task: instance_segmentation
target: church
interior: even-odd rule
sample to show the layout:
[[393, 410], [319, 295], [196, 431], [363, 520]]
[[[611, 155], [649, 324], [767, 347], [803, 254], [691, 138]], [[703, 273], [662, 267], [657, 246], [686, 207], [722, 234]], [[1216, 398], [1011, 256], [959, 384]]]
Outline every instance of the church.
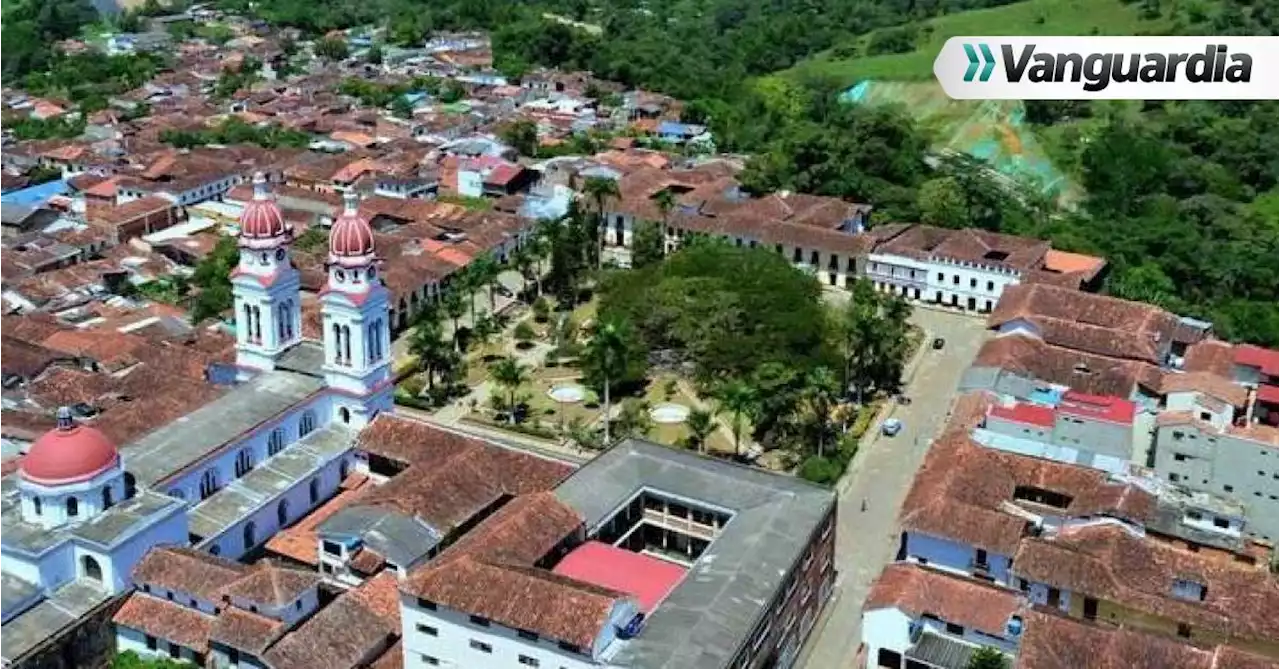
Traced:
[[333, 496], [350, 470], [361, 466], [353, 448], [356, 434], [378, 414], [394, 407], [388, 292], [381, 281], [371, 225], [360, 213], [358, 194], [346, 192], [343, 210], [331, 226], [326, 286], [320, 295], [323, 328], [320, 342], [302, 338], [300, 278], [290, 259], [291, 231], [260, 172], [254, 179], [254, 196], [239, 218], [239, 261], [231, 276], [236, 320], [236, 385], [218, 399], [127, 444], [116, 445], [89, 424], [80, 424], [69, 410], [59, 410], [57, 428], [37, 439], [2, 487], [3, 656], [4, 665], [23, 660], [103, 613], [115, 596], [131, 589], [134, 567], [152, 547], [174, 544], [235, 560], [258, 548], [281, 528], [299, 519]]

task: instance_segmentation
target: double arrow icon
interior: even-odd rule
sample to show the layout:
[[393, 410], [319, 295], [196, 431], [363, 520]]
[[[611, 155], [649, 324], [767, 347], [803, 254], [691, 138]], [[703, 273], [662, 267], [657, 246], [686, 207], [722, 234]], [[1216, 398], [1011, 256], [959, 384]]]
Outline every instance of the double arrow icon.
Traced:
[[981, 74], [977, 76], [980, 82], [988, 82], [996, 64], [996, 60], [986, 43], [979, 43], [978, 48], [981, 52], [981, 59], [971, 44], [965, 43], [963, 47], [969, 62], [968, 67], [962, 79], [966, 82], [972, 82], [979, 69], [979, 65], [983, 63]]

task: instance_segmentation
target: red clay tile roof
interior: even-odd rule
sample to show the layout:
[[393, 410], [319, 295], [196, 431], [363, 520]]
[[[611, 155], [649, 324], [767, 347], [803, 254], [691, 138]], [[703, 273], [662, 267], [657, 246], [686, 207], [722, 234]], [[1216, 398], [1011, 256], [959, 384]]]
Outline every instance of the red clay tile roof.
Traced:
[[317, 573], [262, 564], [241, 577], [223, 587], [221, 591], [222, 596], [237, 598], [271, 607], [277, 607], [290, 604], [307, 591], [318, 586], [322, 579]]
[[1168, 372], [1163, 375], [1163, 382], [1160, 390], [1161, 394], [1181, 392], [1195, 392], [1205, 394], [1239, 408], [1245, 407], [1248, 400], [1248, 389], [1233, 382], [1228, 378], [1208, 372]]
[[1163, 310], [1148, 304], [1039, 284], [1007, 286], [988, 320], [988, 325], [994, 329], [1014, 321], [1023, 320], [1033, 324], [1047, 343], [1105, 356], [1161, 364], [1160, 351], [1166, 349], [1179, 325], [1179, 319]]
[[266, 545], [266, 550], [304, 564], [315, 566], [319, 564], [317, 554], [319, 540], [315, 528], [324, 521], [359, 498], [362, 489], [370, 482], [364, 474], [352, 474], [343, 482], [344, 488], [341, 492], [295, 524], [278, 532], [269, 539]]
[[999, 637], [1006, 636], [1009, 619], [1022, 610], [1023, 604], [1018, 592], [961, 576], [950, 575], [925, 567], [909, 563], [894, 563], [886, 566], [872, 586], [863, 607], [864, 611], [894, 607], [915, 618], [930, 614], [949, 622]]
[[202, 653], [207, 650], [210, 631], [214, 622], [214, 617], [183, 605], [157, 598], [145, 593], [137, 592], [131, 594], [112, 619], [115, 624], [137, 630], [154, 637], [165, 639]]
[[1109, 482], [1103, 472], [1089, 468], [1012, 454], [983, 447], [973, 442], [965, 432], [953, 430], [941, 435], [931, 447], [903, 505], [900, 520], [904, 530], [955, 540], [1004, 555], [1013, 555], [1026, 531], [1027, 520], [1002, 510], [1003, 503], [1028, 504], [1015, 499], [1018, 488], [1050, 491], [1069, 497], [1068, 508], [1047, 512], [1051, 515], [1079, 518], [1098, 516], [1111, 516], [1144, 523], [1154, 513], [1155, 499], [1140, 488]]
[[571, 508], [559, 501], [552, 491], [521, 495], [510, 501], [447, 549], [437, 560], [442, 561], [464, 556], [520, 565], [533, 565], [572, 535], [582, 531], [583, 519]]
[[374, 661], [368, 665], [368, 669], [403, 669], [404, 652], [401, 640], [397, 642]]
[[1015, 669], [1165, 669], [1175, 667], [1182, 669], [1273, 669], [1277, 666], [1275, 661], [1246, 653], [1227, 646], [1219, 646], [1211, 649], [1201, 648], [1169, 638], [1104, 624], [1072, 619], [1044, 610], [1037, 610], [1024, 616], [1025, 631], [1022, 637]]
[[429, 566], [410, 575], [403, 585], [404, 591], [447, 608], [483, 617], [509, 627], [533, 632], [587, 649], [591, 648], [617, 602], [628, 596], [622, 593], [580, 582], [537, 568], [490, 564], [465, 556], [438, 566]]
[[221, 610], [211, 627], [209, 635], [210, 640], [229, 646], [243, 652], [258, 656], [286, 631], [284, 622], [244, 610], [234, 606], [228, 606]]
[[174, 546], [161, 546], [149, 550], [134, 568], [132, 577], [134, 582], [192, 594], [209, 602], [220, 602], [222, 587], [246, 574], [249, 568], [237, 562], [194, 549]]
[[[1025, 539], [1014, 557], [1012, 571], [1018, 576], [1103, 600], [1231, 638], [1274, 641], [1280, 632], [1280, 588], [1265, 566], [1244, 565], [1138, 536], [1112, 523], [1066, 529], [1055, 534]], [[1206, 587], [1203, 601], [1176, 598], [1172, 593], [1174, 582], [1180, 579], [1194, 581]]]
[[394, 642], [401, 629], [394, 576], [385, 573], [340, 596], [274, 645], [265, 655], [267, 662], [276, 669], [307, 669], [356, 666], [379, 655]]
[[1156, 392], [1164, 381], [1160, 367], [1142, 362], [1116, 359], [1053, 345], [1034, 338], [1016, 335], [1007, 335], [988, 340], [980, 349], [971, 366], [978, 367], [993, 367], [1048, 383], [1062, 385], [1084, 393], [1106, 396], [1129, 397], [1137, 384]]
[[359, 572], [365, 574], [376, 574], [386, 563], [384, 557], [376, 551], [366, 547], [362, 547], [353, 555], [349, 562], [349, 566]]

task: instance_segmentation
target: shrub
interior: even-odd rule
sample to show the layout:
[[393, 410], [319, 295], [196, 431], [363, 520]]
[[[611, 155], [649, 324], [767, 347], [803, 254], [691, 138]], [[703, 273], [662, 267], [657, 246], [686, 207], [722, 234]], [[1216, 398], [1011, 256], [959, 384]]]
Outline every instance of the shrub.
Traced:
[[665, 400], [670, 401], [678, 393], [678, 383], [676, 379], [668, 379], [663, 386], [663, 391]]
[[539, 323], [545, 323], [549, 320], [551, 311], [551, 305], [546, 297], [539, 297], [534, 302], [532, 306], [535, 321]]
[[518, 343], [528, 345], [536, 338], [537, 334], [532, 325], [527, 321], [521, 321], [515, 328], [513, 333], [514, 337]]
[[818, 484], [830, 485], [837, 481], [843, 472], [845, 466], [838, 460], [814, 455], [806, 459], [802, 464], [799, 471], [799, 476], [804, 479]]

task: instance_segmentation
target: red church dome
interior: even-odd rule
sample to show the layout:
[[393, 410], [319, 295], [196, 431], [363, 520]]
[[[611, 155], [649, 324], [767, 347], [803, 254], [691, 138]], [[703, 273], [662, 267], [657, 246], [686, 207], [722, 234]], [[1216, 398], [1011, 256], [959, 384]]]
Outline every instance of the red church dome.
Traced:
[[280, 208], [270, 196], [264, 174], [260, 172], [255, 174], [253, 181], [254, 192], [252, 200], [246, 203], [239, 219], [240, 235], [243, 240], [273, 240], [284, 236], [288, 230]]
[[358, 197], [352, 190], [344, 193], [344, 211], [333, 223], [330, 233], [330, 262], [341, 264], [353, 264], [354, 260], [361, 264], [366, 263], [374, 253], [374, 241], [373, 232], [367, 220], [358, 213]]
[[59, 410], [58, 427], [39, 438], [21, 460], [19, 468], [21, 476], [28, 481], [41, 485], [52, 486], [76, 483], [91, 479], [115, 466], [119, 461], [119, 453], [115, 445], [99, 431], [91, 427], [76, 424], [66, 408]]

